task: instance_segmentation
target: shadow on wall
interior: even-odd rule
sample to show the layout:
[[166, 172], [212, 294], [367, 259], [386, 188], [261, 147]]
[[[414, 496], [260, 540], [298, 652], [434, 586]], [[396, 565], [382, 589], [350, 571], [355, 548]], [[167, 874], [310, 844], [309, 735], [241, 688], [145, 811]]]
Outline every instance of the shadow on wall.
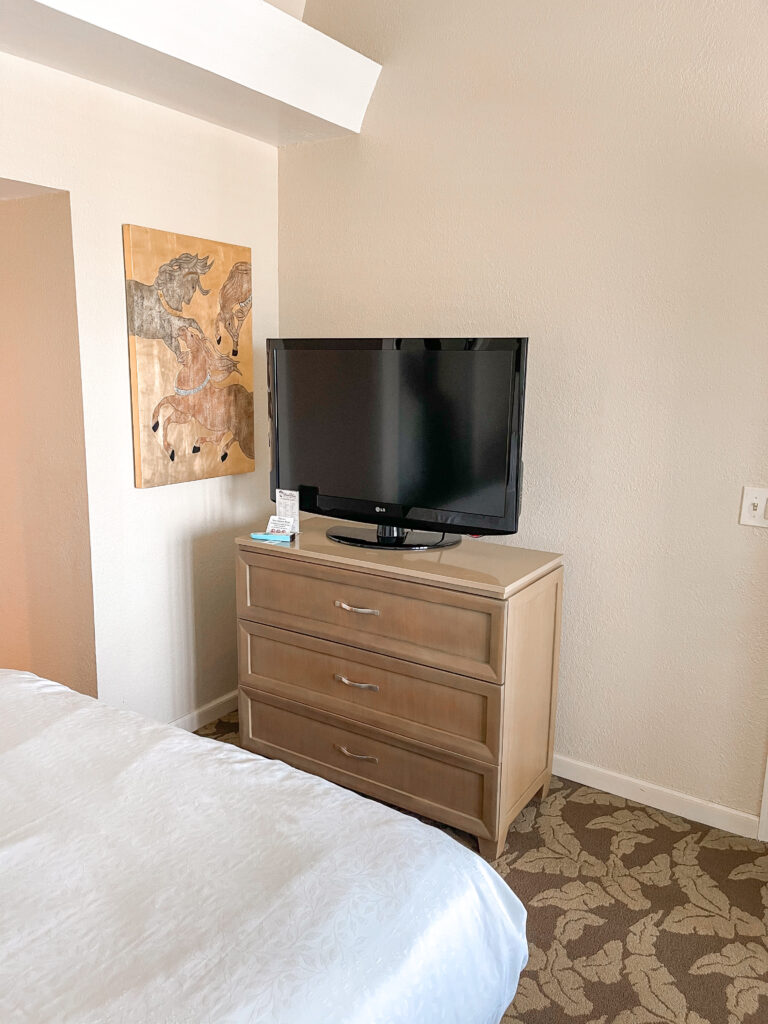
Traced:
[[191, 561], [189, 568], [192, 590], [193, 634], [194, 652], [193, 692], [190, 706], [198, 709], [213, 701], [222, 700], [236, 690], [238, 681], [235, 573], [235, 537], [249, 534], [261, 520], [257, 517], [240, 526], [233, 526], [193, 537], [190, 547]]
[[[255, 466], [253, 473], [222, 477], [206, 483], [216, 488], [216, 507], [228, 509], [232, 519], [227, 525], [195, 531], [185, 542], [183, 552], [185, 585], [191, 598], [191, 632], [193, 648], [189, 655], [191, 692], [184, 698], [187, 714], [235, 693], [238, 682], [235, 575], [236, 554], [235, 538], [266, 527], [268, 516], [275, 511], [269, 499], [269, 448], [262, 442], [267, 432], [266, 372], [266, 350], [264, 342], [255, 341], [253, 355], [254, 376]], [[193, 481], [181, 486], [196, 487], [201, 485]]]

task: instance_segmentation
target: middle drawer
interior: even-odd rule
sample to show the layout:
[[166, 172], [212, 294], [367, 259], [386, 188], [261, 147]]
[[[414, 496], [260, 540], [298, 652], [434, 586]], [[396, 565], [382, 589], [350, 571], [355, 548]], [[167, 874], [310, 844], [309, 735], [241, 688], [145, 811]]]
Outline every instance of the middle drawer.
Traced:
[[491, 763], [498, 763], [500, 746], [501, 688], [496, 685], [301, 634], [240, 619], [238, 627], [240, 683], [264, 691], [405, 737]]

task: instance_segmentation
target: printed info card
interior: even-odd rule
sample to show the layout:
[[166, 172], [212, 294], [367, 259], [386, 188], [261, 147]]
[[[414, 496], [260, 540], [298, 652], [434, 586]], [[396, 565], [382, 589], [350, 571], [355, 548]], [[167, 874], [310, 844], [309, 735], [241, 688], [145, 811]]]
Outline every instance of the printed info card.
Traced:
[[293, 524], [290, 529], [285, 531], [291, 533], [299, 533], [299, 495], [298, 491], [280, 489], [276, 489], [276, 513], [277, 517], [283, 520], [289, 521]]

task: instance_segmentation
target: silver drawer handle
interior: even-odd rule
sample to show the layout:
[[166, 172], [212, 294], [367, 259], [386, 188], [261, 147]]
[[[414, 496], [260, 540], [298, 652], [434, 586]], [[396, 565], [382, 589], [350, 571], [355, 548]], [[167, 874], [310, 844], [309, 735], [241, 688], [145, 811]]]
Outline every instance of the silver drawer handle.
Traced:
[[334, 674], [334, 679], [339, 682], [349, 687], [375, 692], [379, 692], [380, 689], [378, 685], [366, 683], [355, 682], [340, 674]]
[[357, 754], [350, 751], [344, 746], [339, 744], [334, 744], [334, 748], [346, 756], [356, 760], [370, 762], [378, 766], [378, 758], [371, 755]]
[[336, 600], [334, 603], [336, 607], [341, 608], [346, 611], [361, 614], [380, 616], [380, 611], [376, 609], [373, 609], [351, 606], [342, 601]]

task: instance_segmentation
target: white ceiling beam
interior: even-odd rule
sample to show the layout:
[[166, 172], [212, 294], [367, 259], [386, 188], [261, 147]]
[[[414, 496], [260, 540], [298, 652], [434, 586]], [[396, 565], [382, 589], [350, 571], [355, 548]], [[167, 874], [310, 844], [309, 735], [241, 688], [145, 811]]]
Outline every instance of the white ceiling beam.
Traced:
[[0, 7], [0, 49], [210, 121], [276, 145], [326, 138], [359, 130], [380, 71], [380, 65], [263, 0], [218, 0], [212, 5], [189, 0], [133, 0], [129, 3], [100, 0], [2, 0]]

